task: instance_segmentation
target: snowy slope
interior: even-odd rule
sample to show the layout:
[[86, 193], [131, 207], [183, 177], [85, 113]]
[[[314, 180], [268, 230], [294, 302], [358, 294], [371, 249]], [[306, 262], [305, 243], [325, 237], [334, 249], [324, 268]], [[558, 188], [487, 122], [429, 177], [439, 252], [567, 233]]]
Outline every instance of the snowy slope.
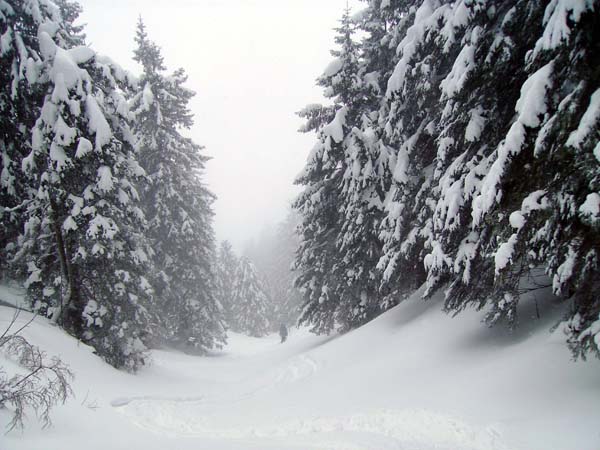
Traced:
[[[88, 349], [39, 317], [23, 334], [50, 354], [59, 354], [76, 373], [74, 388], [76, 398], [53, 411], [53, 428], [42, 430], [32, 417], [24, 433], [14, 432], [0, 438], [0, 450], [88, 450], [103, 449], [192, 450], [248, 449], [359, 450], [417, 449], [540, 450], [564, 449], [593, 450], [600, 448], [600, 361], [572, 362], [560, 332], [547, 333], [562, 312], [550, 301], [540, 302], [541, 319], [513, 334], [501, 329], [489, 329], [480, 324], [481, 313], [467, 312], [453, 319], [440, 312], [439, 298], [423, 303], [417, 295], [360, 329], [337, 338], [315, 337], [303, 330], [293, 331], [287, 343], [280, 345], [276, 336], [259, 339], [231, 334], [229, 347], [208, 357], [196, 357], [163, 350], [153, 352], [154, 363], [136, 375], [124, 374], [104, 364]], [[11, 317], [12, 309], [0, 306], [0, 326]], [[521, 314], [535, 313], [531, 303]], [[0, 411], [0, 420], [6, 422], [7, 411]]]

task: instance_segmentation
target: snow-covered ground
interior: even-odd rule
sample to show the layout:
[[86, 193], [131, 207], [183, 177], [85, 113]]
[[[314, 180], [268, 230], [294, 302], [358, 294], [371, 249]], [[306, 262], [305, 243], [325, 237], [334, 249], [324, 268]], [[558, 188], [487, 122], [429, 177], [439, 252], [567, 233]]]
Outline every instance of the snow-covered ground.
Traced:
[[[287, 343], [280, 344], [277, 336], [257, 339], [230, 333], [228, 348], [207, 357], [190, 356], [174, 351], [154, 350], [153, 364], [134, 376], [108, 367], [87, 348], [39, 317], [22, 334], [51, 355], [60, 355], [77, 375], [74, 384], [75, 398], [53, 410], [53, 427], [42, 430], [31, 414], [24, 432], [14, 431], [0, 438], [0, 450], [91, 450], [100, 449], [189, 450], [290, 450], [389, 450], [509, 450], [597, 450], [600, 446], [600, 361], [572, 362], [560, 330], [551, 335], [548, 331], [562, 313], [551, 301], [540, 302], [541, 318], [512, 333], [502, 329], [489, 329], [480, 323], [481, 313], [469, 311], [453, 319], [440, 312], [439, 297], [425, 303], [415, 296], [359, 330], [334, 338], [316, 337], [303, 330], [293, 330]], [[0, 306], [0, 328], [11, 318], [13, 310]], [[0, 299], [7, 300], [7, 291], [18, 297], [14, 290], [2, 289]], [[6, 423], [9, 412], [0, 410], [0, 421]], [[520, 312], [534, 315], [533, 303]], [[18, 321], [28, 320], [28, 313], [22, 313]]]

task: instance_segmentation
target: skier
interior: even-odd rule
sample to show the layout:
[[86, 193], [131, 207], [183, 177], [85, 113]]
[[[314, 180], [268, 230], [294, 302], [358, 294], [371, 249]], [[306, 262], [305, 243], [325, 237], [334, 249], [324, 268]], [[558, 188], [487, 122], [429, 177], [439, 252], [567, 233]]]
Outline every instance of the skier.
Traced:
[[280, 326], [279, 332], [281, 339], [281, 343], [285, 342], [285, 339], [286, 341], [288, 335], [288, 331], [284, 323], [283, 322]]

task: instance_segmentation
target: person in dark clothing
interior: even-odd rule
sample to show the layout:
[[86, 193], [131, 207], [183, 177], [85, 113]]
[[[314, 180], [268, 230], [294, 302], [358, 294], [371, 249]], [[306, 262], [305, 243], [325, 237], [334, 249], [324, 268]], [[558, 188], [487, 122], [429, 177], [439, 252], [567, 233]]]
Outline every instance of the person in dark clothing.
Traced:
[[286, 325], [282, 323], [280, 326], [279, 332], [281, 339], [281, 343], [282, 343], [286, 341], [288, 335], [288, 331]]

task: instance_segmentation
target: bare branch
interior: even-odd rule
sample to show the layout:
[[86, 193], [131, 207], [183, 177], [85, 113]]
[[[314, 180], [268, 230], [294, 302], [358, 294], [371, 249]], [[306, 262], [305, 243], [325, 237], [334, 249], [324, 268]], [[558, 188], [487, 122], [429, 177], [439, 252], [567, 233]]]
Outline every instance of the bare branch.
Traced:
[[45, 428], [51, 425], [50, 414], [51, 409], [58, 403], [64, 403], [69, 397], [73, 395], [70, 384], [73, 378], [73, 374], [65, 363], [56, 357], [48, 359], [46, 354], [36, 346], [31, 344], [23, 337], [18, 334], [35, 319], [35, 315], [15, 333], [8, 332], [14, 325], [18, 316], [18, 311], [0, 338], [0, 351], [28, 371], [24, 374], [18, 374], [9, 378], [5, 371], [0, 368], [0, 408], [4, 408], [10, 405], [13, 409], [13, 416], [7, 426], [7, 433], [15, 428], [23, 429], [26, 409], [33, 409]]

